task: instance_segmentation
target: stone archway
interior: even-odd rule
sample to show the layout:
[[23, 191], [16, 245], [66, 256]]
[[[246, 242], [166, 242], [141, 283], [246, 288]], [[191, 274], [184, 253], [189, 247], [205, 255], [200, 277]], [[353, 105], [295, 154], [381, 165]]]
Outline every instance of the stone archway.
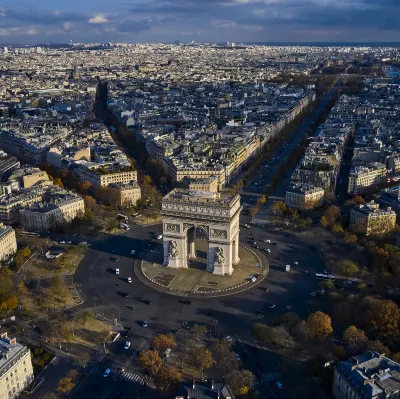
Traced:
[[222, 196], [217, 193], [201, 192], [179, 189], [175, 189], [163, 198], [161, 214], [163, 218], [163, 228], [164, 266], [178, 268], [188, 268], [188, 258], [195, 256], [195, 250], [196, 228], [204, 231], [208, 245], [207, 252], [207, 271], [221, 275], [233, 273], [233, 266], [239, 262], [238, 252], [239, 248], [239, 219], [241, 208], [239, 195], [233, 195]]

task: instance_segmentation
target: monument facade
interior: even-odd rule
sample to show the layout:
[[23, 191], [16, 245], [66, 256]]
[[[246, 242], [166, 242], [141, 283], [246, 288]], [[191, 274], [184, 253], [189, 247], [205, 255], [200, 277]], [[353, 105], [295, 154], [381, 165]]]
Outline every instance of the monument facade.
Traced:
[[233, 266], [239, 262], [238, 252], [239, 248], [239, 217], [242, 209], [239, 195], [225, 195], [213, 192], [182, 189], [174, 189], [163, 198], [162, 203], [161, 215], [163, 219], [163, 234], [164, 266], [176, 268], [187, 268], [189, 260], [196, 258], [195, 246], [196, 236], [196, 230], [201, 230], [204, 234], [207, 241], [207, 271], [220, 275], [231, 275], [233, 271]]

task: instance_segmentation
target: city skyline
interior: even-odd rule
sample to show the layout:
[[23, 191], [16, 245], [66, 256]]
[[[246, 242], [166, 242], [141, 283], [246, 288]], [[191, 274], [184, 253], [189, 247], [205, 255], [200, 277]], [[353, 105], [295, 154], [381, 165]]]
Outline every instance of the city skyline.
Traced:
[[400, 13], [400, 3], [395, 0], [314, 0], [305, 1], [293, 0], [207, 0], [200, 2], [193, 0], [155, 0], [147, 1], [135, 0], [131, 2], [117, 0], [111, 5], [104, 1], [96, 2], [90, 0], [83, 2], [73, 0], [67, 3], [59, 1], [44, 1], [32, 4], [31, 0], [22, 0], [17, 8], [12, 2], [6, 2], [0, 8], [0, 42], [6, 44], [64, 43], [70, 40], [77, 42], [173, 42], [177, 40], [184, 42], [220, 42], [224, 41], [245, 42], [391, 42], [398, 40], [400, 29], [400, 22], [394, 17]]

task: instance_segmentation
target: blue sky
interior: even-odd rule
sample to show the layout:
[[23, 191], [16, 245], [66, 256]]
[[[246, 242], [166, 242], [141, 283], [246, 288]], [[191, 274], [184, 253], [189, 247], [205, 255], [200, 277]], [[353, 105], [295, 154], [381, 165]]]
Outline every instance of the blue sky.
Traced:
[[181, 42], [202, 41], [302, 42], [375, 41], [400, 41], [400, 0], [107, 0], [22, 0], [16, 1], [0, 0], [0, 43], [58, 43], [72, 40], [76, 42], [172, 42], [179, 39]]

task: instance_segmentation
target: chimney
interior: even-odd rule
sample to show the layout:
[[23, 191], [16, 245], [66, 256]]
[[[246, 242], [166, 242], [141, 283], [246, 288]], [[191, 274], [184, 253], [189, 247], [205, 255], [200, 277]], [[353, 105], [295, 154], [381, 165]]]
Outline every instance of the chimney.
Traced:
[[16, 345], [17, 341], [16, 343], [16, 338], [12, 338], [14, 339], [11, 339], [9, 343], [11, 344], [9, 345]]
[[195, 381], [193, 378], [192, 387], [194, 390], [195, 388]]
[[211, 383], [211, 388], [213, 391], [214, 387], [214, 382], [212, 378]]
[[7, 337], [7, 332], [3, 332], [5, 333], [1, 333], [1, 339], [6, 339]]
[[220, 399], [220, 390], [218, 390], [217, 397], [217, 399]]

